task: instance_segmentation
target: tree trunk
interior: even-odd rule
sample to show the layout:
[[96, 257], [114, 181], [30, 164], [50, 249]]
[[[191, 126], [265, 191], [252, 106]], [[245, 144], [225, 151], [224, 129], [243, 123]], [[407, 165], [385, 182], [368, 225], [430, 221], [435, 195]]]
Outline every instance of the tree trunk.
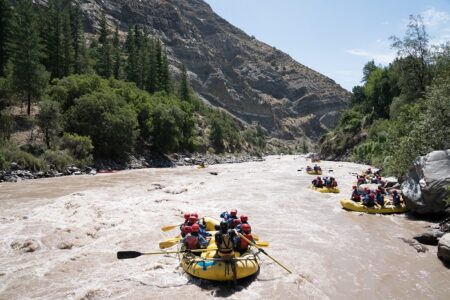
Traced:
[[27, 115], [30, 116], [31, 112], [31, 95], [29, 91], [27, 94]]

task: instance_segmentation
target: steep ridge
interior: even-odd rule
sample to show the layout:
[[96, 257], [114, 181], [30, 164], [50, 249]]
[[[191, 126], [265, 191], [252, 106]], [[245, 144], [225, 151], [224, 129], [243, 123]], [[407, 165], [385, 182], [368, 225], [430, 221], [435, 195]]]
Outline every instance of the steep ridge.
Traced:
[[118, 24], [121, 30], [125, 32], [131, 23], [146, 27], [150, 34], [161, 39], [167, 48], [173, 73], [178, 74], [181, 63], [186, 65], [193, 88], [204, 100], [218, 107], [222, 107], [237, 117], [249, 123], [259, 122], [276, 138], [291, 139], [305, 135], [315, 140], [328, 129], [334, 127], [338, 120], [339, 112], [347, 107], [350, 93], [342, 88], [331, 79], [295, 61], [288, 55], [248, 35], [213, 12], [210, 6], [201, 0], [146, 0], [142, 1], [130, 0], [103, 1], [98, 0], [83, 0], [81, 5], [88, 31], [95, 32], [103, 9], [106, 14], [110, 25]]

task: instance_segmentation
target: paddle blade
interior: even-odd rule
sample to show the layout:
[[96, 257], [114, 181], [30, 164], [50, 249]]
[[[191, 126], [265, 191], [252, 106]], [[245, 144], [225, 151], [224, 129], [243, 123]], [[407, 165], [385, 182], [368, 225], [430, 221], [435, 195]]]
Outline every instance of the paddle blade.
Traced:
[[267, 247], [269, 246], [269, 242], [265, 241], [256, 241], [256, 245], [260, 246], [261, 247]]
[[159, 245], [160, 249], [164, 249], [172, 247], [176, 245], [181, 240], [178, 238], [174, 239], [172, 239], [160, 242]]
[[118, 252], [117, 253], [117, 258], [120, 259], [129, 259], [138, 257], [142, 255], [142, 253], [135, 251], [120, 251]]
[[165, 232], [168, 231], [172, 230], [180, 226], [181, 225], [172, 225], [168, 226], [165, 226], [160, 229]]

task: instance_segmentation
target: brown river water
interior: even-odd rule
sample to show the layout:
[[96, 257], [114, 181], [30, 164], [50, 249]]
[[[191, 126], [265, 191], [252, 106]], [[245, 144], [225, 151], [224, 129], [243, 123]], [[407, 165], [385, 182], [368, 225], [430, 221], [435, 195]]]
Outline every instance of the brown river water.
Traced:
[[[227, 297], [234, 299], [294, 299], [298, 298], [341, 299], [450, 299], [450, 271], [436, 257], [436, 247], [429, 246], [427, 252], [421, 254], [402, 240], [424, 231], [430, 222], [413, 220], [406, 215], [369, 215], [345, 211], [340, 207], [339, 200], [349, 196], [354, 179], [353, 173], [362, 171], [366, 166], [339, 162], [321, 162], [324, 171], [332, 169], [341, 189], [341, 194], [323, 194], [307, 189], [313, 176], [297, 170], [309, 164], [305, 158], [297, 156], [270, 156], [263, 162], [211, 166], [205, 169], [182, 167], [171, 169], [146, 169], [91, 176], [76, 176], [0, 184], [0, 299], [169, 299]], [[233, 208], [248, 215], [254, 232], [271, 245], [266, 251], [294, 271], [289, 274], [265, 256], [261, 255], [261, 270], [257, 277], [237, 284], [216, 284], [188, 277], [179, 266], [175, 254], [145, 256], [127, 260], [116, 260], [116, 252], [120, 250], [158, 251], [158, 242], [177, 234], [177, 230], [162, 233], [161, 226], [181, 223], [183, 211], [197, 211], [202, 215], [218, 217], [219, 212]], [[27, 239], [35, 240], [39, 247], [36, 251], [26, 253], [13, 245], [20, 245]]]

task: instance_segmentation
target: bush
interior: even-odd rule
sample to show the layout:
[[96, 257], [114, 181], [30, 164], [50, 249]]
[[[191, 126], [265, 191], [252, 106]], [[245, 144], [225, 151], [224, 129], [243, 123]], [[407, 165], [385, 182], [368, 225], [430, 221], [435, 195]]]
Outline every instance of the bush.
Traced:
[[94, 149], [94, 156], [101, 158], [108, 158], [121, 160], [126, 158], [127, 155], [133, 151], [138, 131], [138, 125], [136, 112], [132, 106], [127, 104], [117, 95], [110, 91], [102, 91], [82, 96], [68, 112], [67, 117], [67, 131], [91, 138]]
[[92, 164], [93, 158], [92, 153], [94, 148], [91, 139], [87, 136], [82, 136], [75, 134], [65, 133], [62, 138], [61, 145], [61, 149], [69, 151], [69, 152], [76, 161], [76, 164], [82, 168]]
[[12, 162], [16, 162], [20, 168], [32, 171], [37, 171], [46, 170], [45, 165], [43, 161], [29, 153], [23, 151], [14, 146], [9, 146], [3, 150], [4, 152], [4, 160], [3, 164], [9, 164]]
[[61, 151], [47, 150], [43, 155], [44, 160], [50, 167], [59, 171], [64, 171], [70, 166], [74, 164], [74, 161], [67, 151]]
[[3, 112], [0, 112], [0, 141], [4, 141], [9, 140], [11, 134], [13, 130], [13, 121], [11, 117], [7, 114]]

